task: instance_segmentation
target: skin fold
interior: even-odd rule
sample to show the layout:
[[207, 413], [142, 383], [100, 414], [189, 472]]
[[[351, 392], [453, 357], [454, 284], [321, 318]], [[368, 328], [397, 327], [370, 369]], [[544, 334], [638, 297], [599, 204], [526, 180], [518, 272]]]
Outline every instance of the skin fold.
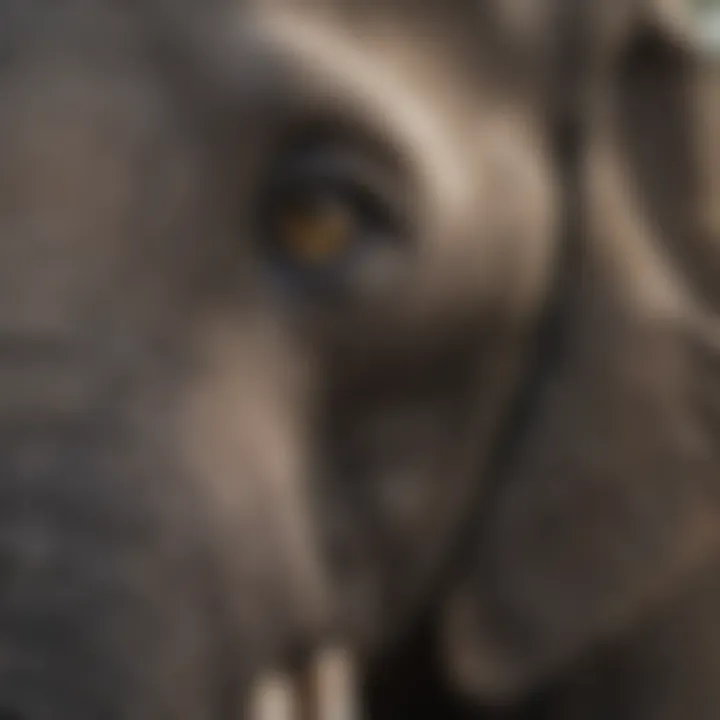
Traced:
[[[718, 451], [720, 375], [713, 228], [698, 210], [709, 189], [694, 113], [696, 53], [678, 2], [541, 0], [244, 0], [114, 0], [0, 0], [0, 718], [11, 720], [227, 720], [244, 717], [252, 683], [269, 668], [293, 671], [329, 643], [348, 647], [363, 671], [367, 717], [516, 718], [520, 720], [672, 720], [719, 717]], [[311, 166], [362, 189], [360, 247], [321, 293], [306, 262], [278, 262], [270, 226], [283, 212], [276, 189], [298, 172], [305, 192]]]

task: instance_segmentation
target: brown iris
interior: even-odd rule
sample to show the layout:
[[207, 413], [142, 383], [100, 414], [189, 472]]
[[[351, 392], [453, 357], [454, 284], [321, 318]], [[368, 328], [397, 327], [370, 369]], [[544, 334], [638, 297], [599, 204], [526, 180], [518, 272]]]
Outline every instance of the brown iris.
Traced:
[[348, 250], [357, 235], [358, 219], [349, 205], [336, 198], [318, 197], [311, 197], [288, 202], [285, 206], [277, 209], [277, 241], [284, 253], [295, 261], [304, 264], [321, 265], [334, 259]]

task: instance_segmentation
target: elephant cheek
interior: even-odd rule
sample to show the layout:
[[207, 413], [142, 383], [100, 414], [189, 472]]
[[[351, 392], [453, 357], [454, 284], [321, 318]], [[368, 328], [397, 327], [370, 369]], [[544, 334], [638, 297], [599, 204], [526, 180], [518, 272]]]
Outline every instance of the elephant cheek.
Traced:
[[184, 419], [186, 457], [193, 463], [220, 564], [235, 640], [245, 661], [239, 694], [248, 720], [287, 720], [361, 717], [355, 658], [333, 642], [329, 594], [322, 557], [314, 530], [319, 524], [313, 515], [307, 483], [313, 444], [309, 377], [294, 349], [265, 325], [239, 337], [233, 331], [216, 334], [206, 347], [208, 364], [191, 391]]
[[[182, 419], [182, 450], [196, 480], [214, 553], [219, 560], [224, 595], [229, 599], [231, 624], [239, 646], [257, 649], [255, 665], [279, 664], [319, 643], [329, 621], [329, 600], [306, 482], [311, 461], [312, 431], [307, 368], [284, 337], [268, 324], [247, 322], [212, 330], [205, 339], [202, 367], [188, 391]], [[242, 336], [235, 330], [243, 326]]]

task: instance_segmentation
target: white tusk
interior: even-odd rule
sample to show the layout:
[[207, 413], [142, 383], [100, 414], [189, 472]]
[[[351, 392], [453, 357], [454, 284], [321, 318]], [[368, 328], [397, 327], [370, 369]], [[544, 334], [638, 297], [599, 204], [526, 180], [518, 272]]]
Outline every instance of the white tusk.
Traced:
[[350, 655], [344, 650], [334, 649], [324, 651], [316, 657], [309, 669], [307, 679], [306, 706], [304, 720], [360, 720], [360, 712], [354, 663]]
[[295, 684], [288, 675], [277, 673], [266, 673], [254, 684], [250, 702], [250, 712], [248, 716], [249, 720], [299, 720], [299, 706]]

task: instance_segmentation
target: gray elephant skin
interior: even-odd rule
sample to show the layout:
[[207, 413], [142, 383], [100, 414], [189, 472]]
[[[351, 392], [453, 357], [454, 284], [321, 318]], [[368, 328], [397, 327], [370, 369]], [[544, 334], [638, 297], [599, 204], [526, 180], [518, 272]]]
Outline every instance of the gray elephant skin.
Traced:
[[715, 98], [680, 2], [531, 0], [145, 0], [0, 0], [0, 717], [4, 720], [224, 720], [247, 717], [248, 693], [268, 668], [291, 672], [329, 644], [348, 647], [361, 673], [368, 718], [511, 718], [515, 720], [715, 720], [720, 717], [720, 337], [718, 333], [717, 130], [698, 109]]

